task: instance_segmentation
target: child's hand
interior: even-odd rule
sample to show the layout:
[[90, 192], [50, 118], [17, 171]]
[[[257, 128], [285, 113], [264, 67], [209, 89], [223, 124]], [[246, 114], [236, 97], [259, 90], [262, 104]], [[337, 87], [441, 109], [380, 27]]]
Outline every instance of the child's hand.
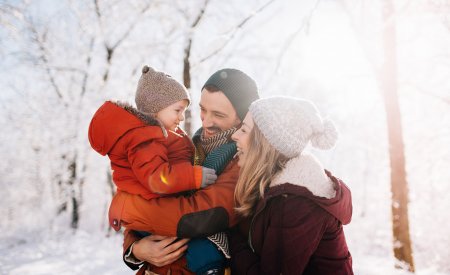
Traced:
[[213, 169], [205, 167], [202, 167], [202, 177], [201, 188], [204, 188], [214, 183], [215, 182], [217, 178], [216, 171]]

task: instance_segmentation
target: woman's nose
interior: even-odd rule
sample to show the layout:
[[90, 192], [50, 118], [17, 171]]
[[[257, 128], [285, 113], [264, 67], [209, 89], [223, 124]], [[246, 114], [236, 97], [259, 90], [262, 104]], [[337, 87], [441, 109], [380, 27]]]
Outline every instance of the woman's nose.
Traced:
[[231, 137], [233, 141], [237, 142], [237, 132], [233, 133]]

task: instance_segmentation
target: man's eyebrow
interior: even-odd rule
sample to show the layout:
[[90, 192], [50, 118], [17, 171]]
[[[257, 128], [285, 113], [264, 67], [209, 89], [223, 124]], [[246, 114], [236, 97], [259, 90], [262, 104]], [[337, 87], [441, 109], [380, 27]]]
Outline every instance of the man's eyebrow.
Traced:
[[[222, 115], [220, 116], [228, 117], [228, 116], [227, 114], [220, 111], [214, 110], [211, 111], [211, 112], [217, 115]], [[204, 108], [201, 103], [199, 103], [199, 107], [203, 109], [204, 109]]]
[[217, 114], [225, 117], [227, 117], [229, 116], [225, 113], [218, 111], [211, 111], [214, 113], [217, 115]]

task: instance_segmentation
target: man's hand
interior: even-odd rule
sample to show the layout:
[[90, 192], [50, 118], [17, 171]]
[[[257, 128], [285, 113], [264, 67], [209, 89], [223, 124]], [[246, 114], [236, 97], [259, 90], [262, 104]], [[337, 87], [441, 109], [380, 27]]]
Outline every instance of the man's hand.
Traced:
[[138, 259], [149, 263], [159, 267], [170, 264], [182, 257], [187, 248], [186, 244], [190, 239], [182, 239], [176, 242], [173, 242], [178, 238], [174, 237], [168, 237], [156, 235], [151, 235], [134, 243], [132, 252], [134, 256]]

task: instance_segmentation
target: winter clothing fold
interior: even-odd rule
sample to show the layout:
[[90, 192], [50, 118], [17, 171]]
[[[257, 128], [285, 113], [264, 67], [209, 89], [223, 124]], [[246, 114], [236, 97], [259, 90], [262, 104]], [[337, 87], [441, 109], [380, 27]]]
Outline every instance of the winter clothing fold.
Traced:
[[[204, 163], [218, 169], [219, 173], [216, 182], [208, 187], [188, 195], [173, 197], [156, 198], [151, 200], [144, 200], [138, 196], [134, 196], [124, 192], [117, 192], [112, 201], [109, 214], [111, 223], [118, 230], [123, 224], [128, 227], [161, 235], [193, 238], [198, 237], [206, 237], [235, 225], [237, 221], [234, 211], [234, 190], [239, 174], [239, 168], [236, 160], [231, 158], [236, 152], [235, 143], [228, 139], [228, 143], [221, 144], [202, 159]], [[190, 274], [186, 267], [186, 260], [183, 258], [168, 266], [158, 267], [147, 265], [141, 268], [139, 274], [148, 268], [153, 272], [165, 275], [169, 270], [174, 274]], [[130, 247], [138, 238], [132, 231], [126, 230], [124, 241], [124, 255], [128, 252]], [[134, 269], [138, 269], [139, 265], [124, 261], [127, 265]], [[217, 239], [213, 237], [214, 243], [218, 245]], [[165, 219], [160, 219], [162, 214]], [[197, 142], [196, 147], [200, 147]]]

